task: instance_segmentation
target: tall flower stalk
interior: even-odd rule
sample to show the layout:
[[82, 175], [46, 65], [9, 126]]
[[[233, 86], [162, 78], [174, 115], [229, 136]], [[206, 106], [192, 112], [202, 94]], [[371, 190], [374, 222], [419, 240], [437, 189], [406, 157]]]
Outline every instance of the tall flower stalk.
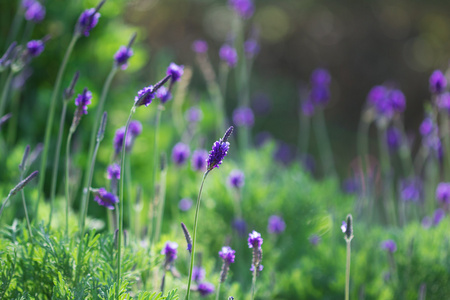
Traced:
[[341, 230], [342, 230], [345, 235], [344, 238], [346, 242], [346, 273], [345, 294], [345, 300], [349, 300], [349, 295], [350, 273], [351, 251], [351, 241], [354, 237], [353, 232], [353, 226], [352, 215], [348, 214], [346, 219], [347, 220], [342, 222]]
[[[19, 165], [20, 175], [20, 181], [24, 180], [23, 179], [24, 174], [26, 170], [27, 162], [29, 154], [30, 149], [30, 145], [27, 145], [25, 150], [21, 164]], [[22, 200], [23, 205], [28, 229], [30, 237], [33, 237], [32, 232], [27, 209], [24, 191], [22, 188], [21, 192]]]
[[253, 249], [253, 253], [252, 264], [250, 270], [252, 273], [252, 278], [251, 299], [253, 300], [255, 295], [256, 289], [256, 278], [259, 273], [259, 272], [263, 270], [262, 259], [262, 250], [261, 246], [263, 242], [261, 235], [257, 232], [253, 230], [249, 235], [248, 242], [248, 244], [249, 248]]
[[229, 148], [229, 144], [228, 140], [231, 135], [233, 131], [233, 126], [228, 128], [223, 137], [214, 143], [212, 149], [209, 154], [207, 161], [207, 169], [203, 176], [200, 187], [196, 204], [196, 208], [194, 220], [194, 226], [192, 244], [192, 250], [190, 262], [190, 267], [187, 291], [185, 299], [188, 300], [190, 295], [190, 289], [191, 285], [194, 262], [195, 253], [195, 249], [197, 230], [198, 218], [202, 192], [204, 183], [206, 178], [210, 171], [219, 166], [226, 155]]
[[100, 15], [98, 12], [106, 1], [107, 0], [103, 0], [96, 6], [98, 7], [86, 10], [81, 14], [75, 28], [74, 33], [65, 54], [57, 75], [55, 83], [50, 102], [49, 112], [47, 122], [44, 141], [44, 146], [43, 150], [40, 171], [41, 169], [41, 175], [39, 179], [39, 183], [38, 198], [36, 202], [35, 213], [37, 213], [41, 196], [43, 192], [49, 147], [50, 145], [51, 130], [53, 126], [53, 122], [56, 105], [56, 100], [58, 96], [63, 76], [70, 56], [78, 39], [83, 35], [88, 36], [90, 31], [97, 25]]

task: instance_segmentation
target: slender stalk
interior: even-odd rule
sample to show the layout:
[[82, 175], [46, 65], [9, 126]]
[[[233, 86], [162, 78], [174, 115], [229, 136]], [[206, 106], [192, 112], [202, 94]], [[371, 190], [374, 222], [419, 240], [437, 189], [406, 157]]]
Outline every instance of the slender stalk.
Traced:
[[59, 93], [60, 88], [62, 80], [68, 60], [78, 39], [80, 35], [75, 33], [67, 49], [64, 57], [58, 72], [55, 84], [50, 101], [50, 105], [46, 128], [44, 142], [44, 146], [42, 155], [41, 166], [41, 175], [39, 179], [39, 183], [38, 196], [35, 207], [35, 214], [37, 211], [42, 193], [43, 193], [48, 154], [50, 143], [51, 130], [53, 126], [53, 122], [56, 105], [56, 100]]
[[71, 129], [68, 135], [66, 146], [66, 154], [65, 161], [66, 159], [65, 178], [65, 191], [66, 205], [65, 236], [68, 237], [68, 232], [69, 224], [68, 226], [69, 217], [70, 195], [70, 151], [71, 141], [74, 131], [71, 127]]
[[5, 47], [8, 47], [11, 43], [13, 41], [16, 39], [21, 26], [24, 19], [23, 16], [23, 12], [24, 12], [21, 6], [22, 1], [17, 1], [17, 6], [15, 15], [7, 38]]
[[[121, 252], [123, 229], [123, 212], [124, 190], [124, 178], [125, 174], [121, 174], [120, 181], [120, 194], [119, 207], [120, 205], [119, 214], [119, 224], [118, 241], [117, 264], [116, 292], [116, 299], [119, 299], [120, 280], [121, 272]], [[121, 163], [121, 170], [124, 170], [125, 164], [125, 160], [126, 150], [125, 148], [126, 144], [129, 125], [136, 108], [134, 104], [130, 112], [126, 125], [125, 130], [122, 146]]]
[[[156, 202], [157, 197], [156, 192], [156, 179], [158, 164], [157, 160], [158, 156], [158, 150], [159, 132], [161, 115], [164, 108], [163, 104], [159, 104], [158, 106], [156, 115], [154, 140], [153, 149], [153, 174], [152, 191], [153, 211], [155, 212], [157, 211]], [[150, 237], [150, 243], [149, 248], [151, 249], [155, 240], [156, 230], [156, 213], [154, 213], [152, 219], [152, 225]]]
[[303, 115], [300, 111], [299, 116], [299, 135], [298, 144], [299, 142], [298, 149], [298, 156], [300, 157], [307, 154], [309, 141], [310, 129], [310, 117]]
[[217, 286], [216, 300], [219, 300], [220, 290], [221, 286], [221, 282], [219, 281], [218, 288]]
[[347, 244], [346, 259], [346, 275], [345, 294], [345, 300], [348, 300], [349, 298], [349, 293], [350, 275], [350, 271], [351, 253], [351, 241], [349, 240], [345, 243]]
[[9, 92], [11, 86], [11, 82], [13, 78], [14, 74], [15, 73], [11, 71], [10, 70], [4, 86], [2, 92], [0, 100], [0, 116], [3, 116]]
[[[93, 156], [96, 139], [96, 134], [100, 125], [101, 119], [101, 114], [103, 111], [104, 104], [112, 81], [118, 69], [114, 64], [103, 86], [102, 92], [98, 103], [94, 121], [94, 127], [92, 128], [90, 141], [89, 146], [88, 157], [86, 167], [86, 174], [89, 174], [91, 171], [91, 165], [92, 167], [91, 161]], [[84, 179], [83, 188], [85, 189], [89, 189], [92, 179], [85, 175]], [[87, 198], [89, 193], [83, 193], [82, 204], [85, 200], [84, 199], [86, 196]]]
[[[54, 200], [56, 191], [57, 177], [58, 169], [59, 165], [60, 153], [62, 141], [62, 137], [64, 129], [64, 125], [66, 114], [68, 102], [64, 101], [62, 110], [61, 115], [58, 135], [55, 155], [53, 163], [52, 182], [51, 186], [50, 207], [50, 212], [48, 225], [50, 226], [52, 219], [53, 212], [54, 206]], [[67, 219], [68, 221], [68, 211], [66, 206], [66, 231], [68, 227]], [[66, 199], [68, 192], [68, 177], [66, 177]], [[66, 164], [66, 176], [68, 176], [68, 169]], [[67, 153], [69, 150], [67, 148]], [[66, 158], [67, 161], [67, 155]], [[68, 164], [68, 162], [65, 163]], [[66, 233], [67, 235], [67, 230]]]
[[255, 295], [256, 285], [256, 278], [257, 272], [256, 268], [254, 268], [252, 277], [252, 281], [251, 296], [251, 300], [253, 300]]
[[[29, 146], [27, 146], [24, 154], [22, 162], [19, 166], [20, 172], [20, 181], [23, 181], [24, 174], [26, 170], [27, 161], [29, 154]], [[33, 236], [29, 219], [28, 212], [26, 204], [25, 195], [23, 188], [21, 191], [22, 201], [23, 205], [28, 229], [30, 237], [34, 237]]]
[[192, 277], [194, 263], [195, 251], [196, 239], [197, 229], [198, 217], [201, 199], [201, 196], [205, 180], [210, 171], [211, 170], [207, 170], [204, 174], [202, 180], [197, 200], [194, 221], [194, 227], [192, 239], [192, 249], [190, 261], [190, 269], [188, 282], [187, 293], [185, 299], [189, 300], [190, 293], [190, 289]]
[[156, 229], [155, 242], [159, 241], [160, 234], [161, 232], [162, 222], [164, 214], [165, 201], [166, 185], [167, 169], [165, 166], [163, 170], [161, 170], [160, 183], [159, 193], [158, 197], [159, 201], [159, 210], [157, 216], [157, 222]]
[[319, 140], [319, 152], [321, 156], [325, 174], [336, 179], [338, 178], [336, 171], [333, 157], [330, 143], [329, 141], [324, 118], [323, 109], [319, 108], [315, 116], [316, 126], [314, 126], [316, 130], [317, 139]]

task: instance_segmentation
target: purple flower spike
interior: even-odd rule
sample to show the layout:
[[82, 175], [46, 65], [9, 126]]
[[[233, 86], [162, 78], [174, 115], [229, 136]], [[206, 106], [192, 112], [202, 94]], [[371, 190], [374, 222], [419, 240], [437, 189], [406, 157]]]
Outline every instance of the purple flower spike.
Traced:
[[429, 81], [430, 89], [431, 93], [436, 94], [442, 93], [445, 89], [447, 85], [447, 81], [445, 75], [439, 70], [435, 70], [431, 75], [429, 79]]
[[252, 1], [250, 0], [229, 0], [228, 2], [230, 7], [241, 17], [244, 19], [248, 19], [251, 18], [254, 13], [254, 6]]
[[394, 111], [398, 113], [402, 113], [405, 109], [406, 105], [406, 102], [405, 97], [402, 91], [397, 89], [394, 89], [389, 92], [388, 97]]
[[238, 59], [238, 56], [236, 51], [235, 48], [234, 48], [229, 45], [225, 44], [220, 48], [219, 55], [221, 60], [227, 63], [227, 65], [231, 68], [235, 67], [237, 63]]
[[172, 159], [175, 164], [180, 167], [184, 165], [187, 161], [188, 158], [190, 154], [190, 151], [189, 146], [183, 143], [179, 142], [174, 147], [172, 151]]
[[91, 105], [92, 93], [86, 88], [85, 87], [81, 95], [80, 93], [75, 100], [75, 105], [81, 110], [83, 114], [87, 114], [87, 107], [90, 103]]
[[239, 170], [232, 170], [228, 178], [228, 182], [231, 187], [238, 189], [242, 188], [242, 187], [244, 184], [245, 176], [243, 172]]
[[401, 200], [405, 201], [406, 202], [418, 202], [421, 200], [422, 196], [422, 183], [420, 179], [418, 178], [412, 178], [414, 179], [409, 179], [401, 180], [400, 183], [400, 192]]
[[319, 85], [315, 86], [313, 86], [310, 92], [308, 101], [310, 101], [314, 104], [319, 105], [323, 105], [327, 103], [329, 101], [330, 97], [330, 92], [327, 86]]
[[129, 127], [129, 132], [127, 133], [131, 134], [131, 135], [133, 139], [140, 135], [142, 131], [143, 128], [141, 122], [137, 121], [138, 120], [134, 120], [130, 122]]
[[178, 65], [172, 62], [167, 69], [166, 75], [172, 75], [171, 80], [172, 82], [176, 82], [180, 79], [184, 72], [184, 66], [182, 65]]
[[[261, 272], [263, 270], [264, 266], [260, 264], [258, 268], [258, 271]], [[254, 265], [252, 265], [250, 269], [251, 272], [253, 272], [255, 268], [254, 269]]]
[[202, 150], [195, 150], [192, 156], [191, 161], [191, 166], [192, 170], [197, 171], [202, 171], [202, 172], [206, 171], [206, 161], [208, 157], [208, 153], [206, 150], [200, 149]]
[[304, 101], [301, 106], [302, 114], [305, 116], [309, 117], [313, 115], [314, 113], [315, 108], [313, 102], [312, 103], [311, 99], [307, 99], [309, 100]]
[[166, 88], [163, 86], [161, 87], [160, 87], [156, 93], [156, 97], [160, 99], [162, 104], [163, 104], [172, 99], [172, 95], [170, 91]]
[[165, 246], [160, 253], [166, 256], [166, 262], [169, 264], [173, 262], [174, 262], [177, 257], [177, 252], [178, 244], [175, 242], [167, 241], [169, 242], [166, 242]]
[[313, 246], [317, 246], [320, 243], [321, 239], [317, 234], [314, 234], [309, 237], [309, 241]]
[[250, 39], [244, 42], [244, 50], [247, 58], [252, 58], [258, 54], [260, 50], [260, 47], [258, 43], [255, 39]]
[[222, 161], [227, 154], [227, 152], [229, 149], [229, 142], [227, 141], [231, 134], [233, 130], [233, 126], [229, 127], [225, 134], [223, 138], [220, 139], [214, 143], [212, 149], [209, 154], [209, 156], [207, 160], [208, 165], [207, 170], [210, 171], [215, 168], [217, 167], [218, 168], [222, 162]]
[[394, 151], [398, 150], [399, 146], [400, 147], [402, 140], [401, 132], [396, 128], [394, 127], [389, 127], [386, 131], [386, 140], [389, 150]]
[[430, 117], [426, 117], [423, 121], [420, 126], [420, 132], [423, 137], [425, 137], [429, 136], [432, 132], [434, 128], [433, 120]]
[[[113, 142], [114, 147], [116, 154], [120, 153], [122, 149], [124, 136], [125, 134], [125, 127], [122, 127], [118, 129], [117, 130], [114, 137]], [[126, 151], [128, 151], [131, 149], [132, 141], [132, 137], [130, 133], [131, 132], [128, 132], [127, 137], [127, 139], [125, 147]]]
[[40, 2], [36, 1], [28, 1], [25, 3], [24, 1], [23, 4], [24, 6], [27, 5], [25, 13], [25, 19], [32, 22], [37, 23], [41, 22], [45, 17], [46, 13], [45, 7], [42, 6]]
[[115, 64], [121, 68], [123, 70], [127, 69], [128, 65], [128, 61], [131, 56], [133, 55], [133, 50], [125, 46], [121, 46], [117, 52], [115, 53], [114, 58]]
[[268, 232], [272, 234], [278, 234], [282, 233], [285, 230], [286, 226], [286, 225], [282, 217], [275, 215], [273, 215], [269, 217], [268, 224]]
[[207, 296], [213, 293], [214, 293], [215, 288], [214, 285], [208, 282], [204, 282], [199, 284], [197, 289], [201, 296]]
[[113, 165], [108, 166], [107, 171], [107, 179], [112, 180], [112, 179], [119, 180], [120, 178], [120, 167], [117, 163], [111, 164]]
[[99, 204], [111, 210], [115, 209], [114, 208], [114, 204], [118, 203], [119, 201], [118, 197], [113, 194], [108, 192], [105, 188], [101, 188], [95, 191], [94, 190], [95, 196], [94, 200]]
[[36, 57], [40, 55], [44, 50], [44, 45], [43, 41], [39, 40], [32, 40], [27, 43], [27, 47], [28, 53], [31, 57]]
[[234, 220], [233, 219], [232, 225], [233, 229], [237, 232], [239, 236], [244, 237], [245, 237], [245, 233], [247, 232], [247, 225], [245, 221], [245, 220], [238, 218]]
[[192, 43], [192, 50], [197, 53], [206, 53], [208, 50], [208, 43], [206, 41], [202, 40], [197, 40]]
[[201, 109], [195, 106], [190, 108], [186, 111], [185, 118], [188, 122], [193, 123], [199, 122], [203, 117], [203, 114]]
[[392, 240], [386, 240], [381, 243], [381, 247], [382, 249], [387, 251], [391, 253], [392, 253], [396, 252], [397, 248], [397, 247], [396, 243]]
[[248, 244], [249, 248], [261, 248], [262, 243], [263, 245], [263, 240], [260, 233], [259, 233], [254, 230], [249, 234], [248, 240]]
[[329, 70], [319, 68], [319, 69], [314, 70], [312, 74], [311, 75], [311, 84], [314, 86], [329, 86], [329, 85], [331, 81], [331, 77], [328, 71]]
[[27, 9], [37, 1], [35, 0], [22, 0], [21, 3], [22, 7], [26, 10]]
[[387, 95], [387, 91], [385, 87], [383, 86], [374, 86], [369, 92], [367, 99], [369, 103], [369, 104], [373, 105], [377, 105], [377, 104], [385, 99]]
[[193, 203], [194, 202], [190, 199], [188, 198], [184, 198], [179, 201], [179, 205], [178, 205], [180, 210], [183, 211], [187, 211], [192, 207]]
[[445, 212], [444, 210], [439, 208], [439, 209], [436, 210], [433, 215], [433, 219], [432, 222], [433, 226], [435, 226], [439, 225], [442, 220], [445, 216]]
[[450, 202], [450, 182], [442, 182], [438, 184], [436, 191], [436, 197], [437, 201], [443, 204], [449, 204]]
[[144, 105], [147, 107], [152, 101], [154, 99], [155, 95], [155, 94], [153, 91], [154, 87], [151, 85], [147, 87], [145, 87], [139, 91], [137, 96], [135, 98], [135, 105], [139, 106]]
[[205, 277], [206, 273], [205, 269], [203, 267], [195, 266], [193, 267], [192, 278], [196, 283], [203, 281]]
[[250, 108], [246, 107], [240, 107], [242, 108], [237, 108], [233, 113], [233, 121], [237, 127], [238, 126], [250, 127], [254, 125], [254, 116], [253, 112]]
[[223, 246], [220, 252], [219, 250], [219, 256], [228, 264], [234, 263], [235, 259], [235, 250], [228, 246], [224, 246], [224, 248]]
[[89, 36], [90, 31], [96, 26], [100, 17], [100, 13], [94, 8], [89, 8], [91, 9], [87, 9], [80, 15], [77, 26], [77, 32], [80, 34], [84, 34], [85, 36]]

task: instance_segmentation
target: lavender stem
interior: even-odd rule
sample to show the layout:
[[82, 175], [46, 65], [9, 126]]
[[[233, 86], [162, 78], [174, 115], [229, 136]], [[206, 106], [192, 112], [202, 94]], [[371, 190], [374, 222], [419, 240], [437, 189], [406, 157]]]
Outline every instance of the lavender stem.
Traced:
[[11, 82], [13, 78], [14, 74], [14, 72], [10, 71], [6, 80], [5, 84], [3, 88], [1, 97], [0, 102], [0, 116], [3, 116], [9, 92], [11, 86]]
[[253, 300], [255, 295], [256, 283], [257, 268], [255, 267], [253, 271], [252, 280], [251, 296], [251, 300]]
[[198, 217], [201, 199], [201, 196], [205, 180], [210, 171], [211, 170], [207, 170], [204, 174], [202, 180], [197, 200], [194, 221], [193, 239], [192, 246], [192, 251], [190, 261], [190, 269], [188, 282], [187, 293], [185, 299], [189, 300], [190, 293], [190, 289], [192, 278], [193, 268], [194, 264], [195, 250], [196, 239], [197, 229]]
[[346, 257], [346, 275], [345, 294], [345, 300], [349, 300], [349, 293], [350, 275], [350, 271], [351, 253], [351, 240], [347, 240], [346, 242], [347, 246]]

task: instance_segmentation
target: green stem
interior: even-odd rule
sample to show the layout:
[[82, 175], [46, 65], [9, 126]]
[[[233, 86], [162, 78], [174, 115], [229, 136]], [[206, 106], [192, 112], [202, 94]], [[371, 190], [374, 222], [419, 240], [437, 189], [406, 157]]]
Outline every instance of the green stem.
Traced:
[[126, 144], [129, 125], [136, 108], [133, 104], [126, 124], [125, 131], [122, 146], [121, 163], [121, 167], [122, 173], [120, 179], [120, 197], [119, 204], [120, 208], [119, 213], [119, 224], [118, 241], [117, 264], [116, 292], [115, 294], [117, 300], [119, 299], [120, 282], [121, 270], [121, 252], [123, 229], [123, 219], [124, 185], [124, 177], [125, 175], [123, 171], [125, 166], [125, 162], [126, 150], [125, 148]]
[[219, 281], [218, 288], [217, 286], [216, 300], [219, 300], [220, 290], [221, 286], [221, 282]]
[[15, 15], [10, 29], [5, 47], [6, 48], [16, 39], [20, 28], [24, 19], [23, 20], [23, 15], [24, 11], [21, 7], [21, 2], [23, 1], [17, 1], [17, 6]]
[[319, 107], [315, 115], [316, 126], [315, 126], [317, 138], [319, 142], [319, 151], [322, 161], [325, 174], [335, 179], [338, 179], [336, 171], [333, 157], [330, 143], [328, 137], [324, 118], [323, 109]]
[[150, 250], [155, 242], [156, 226], [156, 210], [157, 212], [156, 201], [157, 198], [156, 193], [156, 179], [158, 164], [157, 158], [158, 160], [158, 150], [159, 132], [161, 115], [164, 108], [162, 104], [159, 104], [157, 109], [155, 125], [154, 141], [153, 148], [153, 173], [152, 192], [153, 210], [152, 225], [150, 239]]
[[345, 300], [348, 300], [349, 298], [349, 293], [350, 275], [350, 271], [351, 253], [351, 241], [347, 241], [346, 244], [347, 244], [346, 259], [346, 275], [345, 294]]
[[16, 141], [17, 129], [19, 120], [20, 108], [20, 103], [21, 89], [17, 89], [19, 90], [14, 91], [12, 96], [11, 107], [11, 113], [12, 115], [10, 121], [9, 119], [8, 134], [7, 139], [8, 145], [14, 145], [15, 139]]
[[68, 237], [69, 224], [69, 217], [70, 195], [70, 186], [69, 188], [70, 182], [70, 150], [71, 140], [74, 132], [75, 131], [71, 128], [68, 135], [66, 146], [66, 154], [65, 161], [66, 159], [65, 178], [65, 189], [66, 207], [65, 232], [65, 236]]
[[[66, 115], [68, 101], [64, 101], [62, 110], [61, 115], [59, 129], [55, 155], [53, 163], [52, 182], [51, 186], [50, 209], [50, 214], [49, 219], [48, 226], [50, 226], [52, 219], [53, 212], [54, 206], [54, 200], [56, 191], [57, 177], [58, 169], [59, 165], [60, 153], [64, 128], [64, 124]], [[66, 231], [68, 227], [67, 221], [68, 217], [68, 212], [66, 207]], [[66, 189], [68, 189], [67, 186], [68, 176], [66, 179]], [[66, 198], [68, 192], [66, 190]], [[67, 176], [67, 171], [65, 175]], [[66, 233], [67, 235], [67, 230]]]
[[160, 234], [161, 232], [162, 222], [164, 214], [165, 200], [166, 186], [167, 168], [165, 167], [161, 172], [160, 180], [159, 197], [158, 195], [159, 203], [159, 209], [157, 217], [156, 233], [155, 238], [155, 242], [159, 241]]
[[[28, 212], [26, 204], [25, 195], [23, 188], [21, 191], [22, 201], [24, 209], [26, 219], [27, 223], [27, 227], [29, 232], [30, 237], [34, 237], [33, 236], [29, 219]], [[23, 179], [23, 177], [25, 170], [25, 162], [24, 164], [21, 171], [20, 176], [20, 181], [24, 180]]]
[[193, 270], [195, 253], [196, 238], [197, 230], [198, 217], [201, 199], [201, 196], [205, 180], [210, 171], [211, 170], [207, 170], [204, 174], [202, 180], [197, 200], [194, 221], [193, 239], [192, 242], [192, 251], [190, 261], [190, 269], [188, 283], [187, 291], [185, 299], [189, 300], [191, 283]]
[[256, 285], [256, 278], [257, 273], [256, 266], [253, 271], [252, 280], [251, 296], [251, 300], [253, 300], [255, 295]]
[[4, 113], [5, 108], [9, 92], [9, 90], [11, 86], [11, 82], [14, 75], [14, 72], [11, 71], [10, 70], [2, 92], [0, 102], [0, 117], [2, 117]]
[[61, 65], [58, 72], [55, 84], [50, 101], [50, 105], [46, 128], [45, 134], [43, 151], [42, 155], [40, 171], [39, 182], [38, 196], [35, 207], [35, 215], [37, 215], [37, 211], [39, 206], [40, 199], [43, 192], [44, 186], [46, 169], [47, 165], [47, 160], [50, 143], [51, 130], [53, 126], [53, 122], [56, 105], [56, 100], [58, 96], [62, 80], [63, 75], [69, 58], [77, 41], [80, 36], [79, 34], [74, 34], [70, 43], [67, 49]]

